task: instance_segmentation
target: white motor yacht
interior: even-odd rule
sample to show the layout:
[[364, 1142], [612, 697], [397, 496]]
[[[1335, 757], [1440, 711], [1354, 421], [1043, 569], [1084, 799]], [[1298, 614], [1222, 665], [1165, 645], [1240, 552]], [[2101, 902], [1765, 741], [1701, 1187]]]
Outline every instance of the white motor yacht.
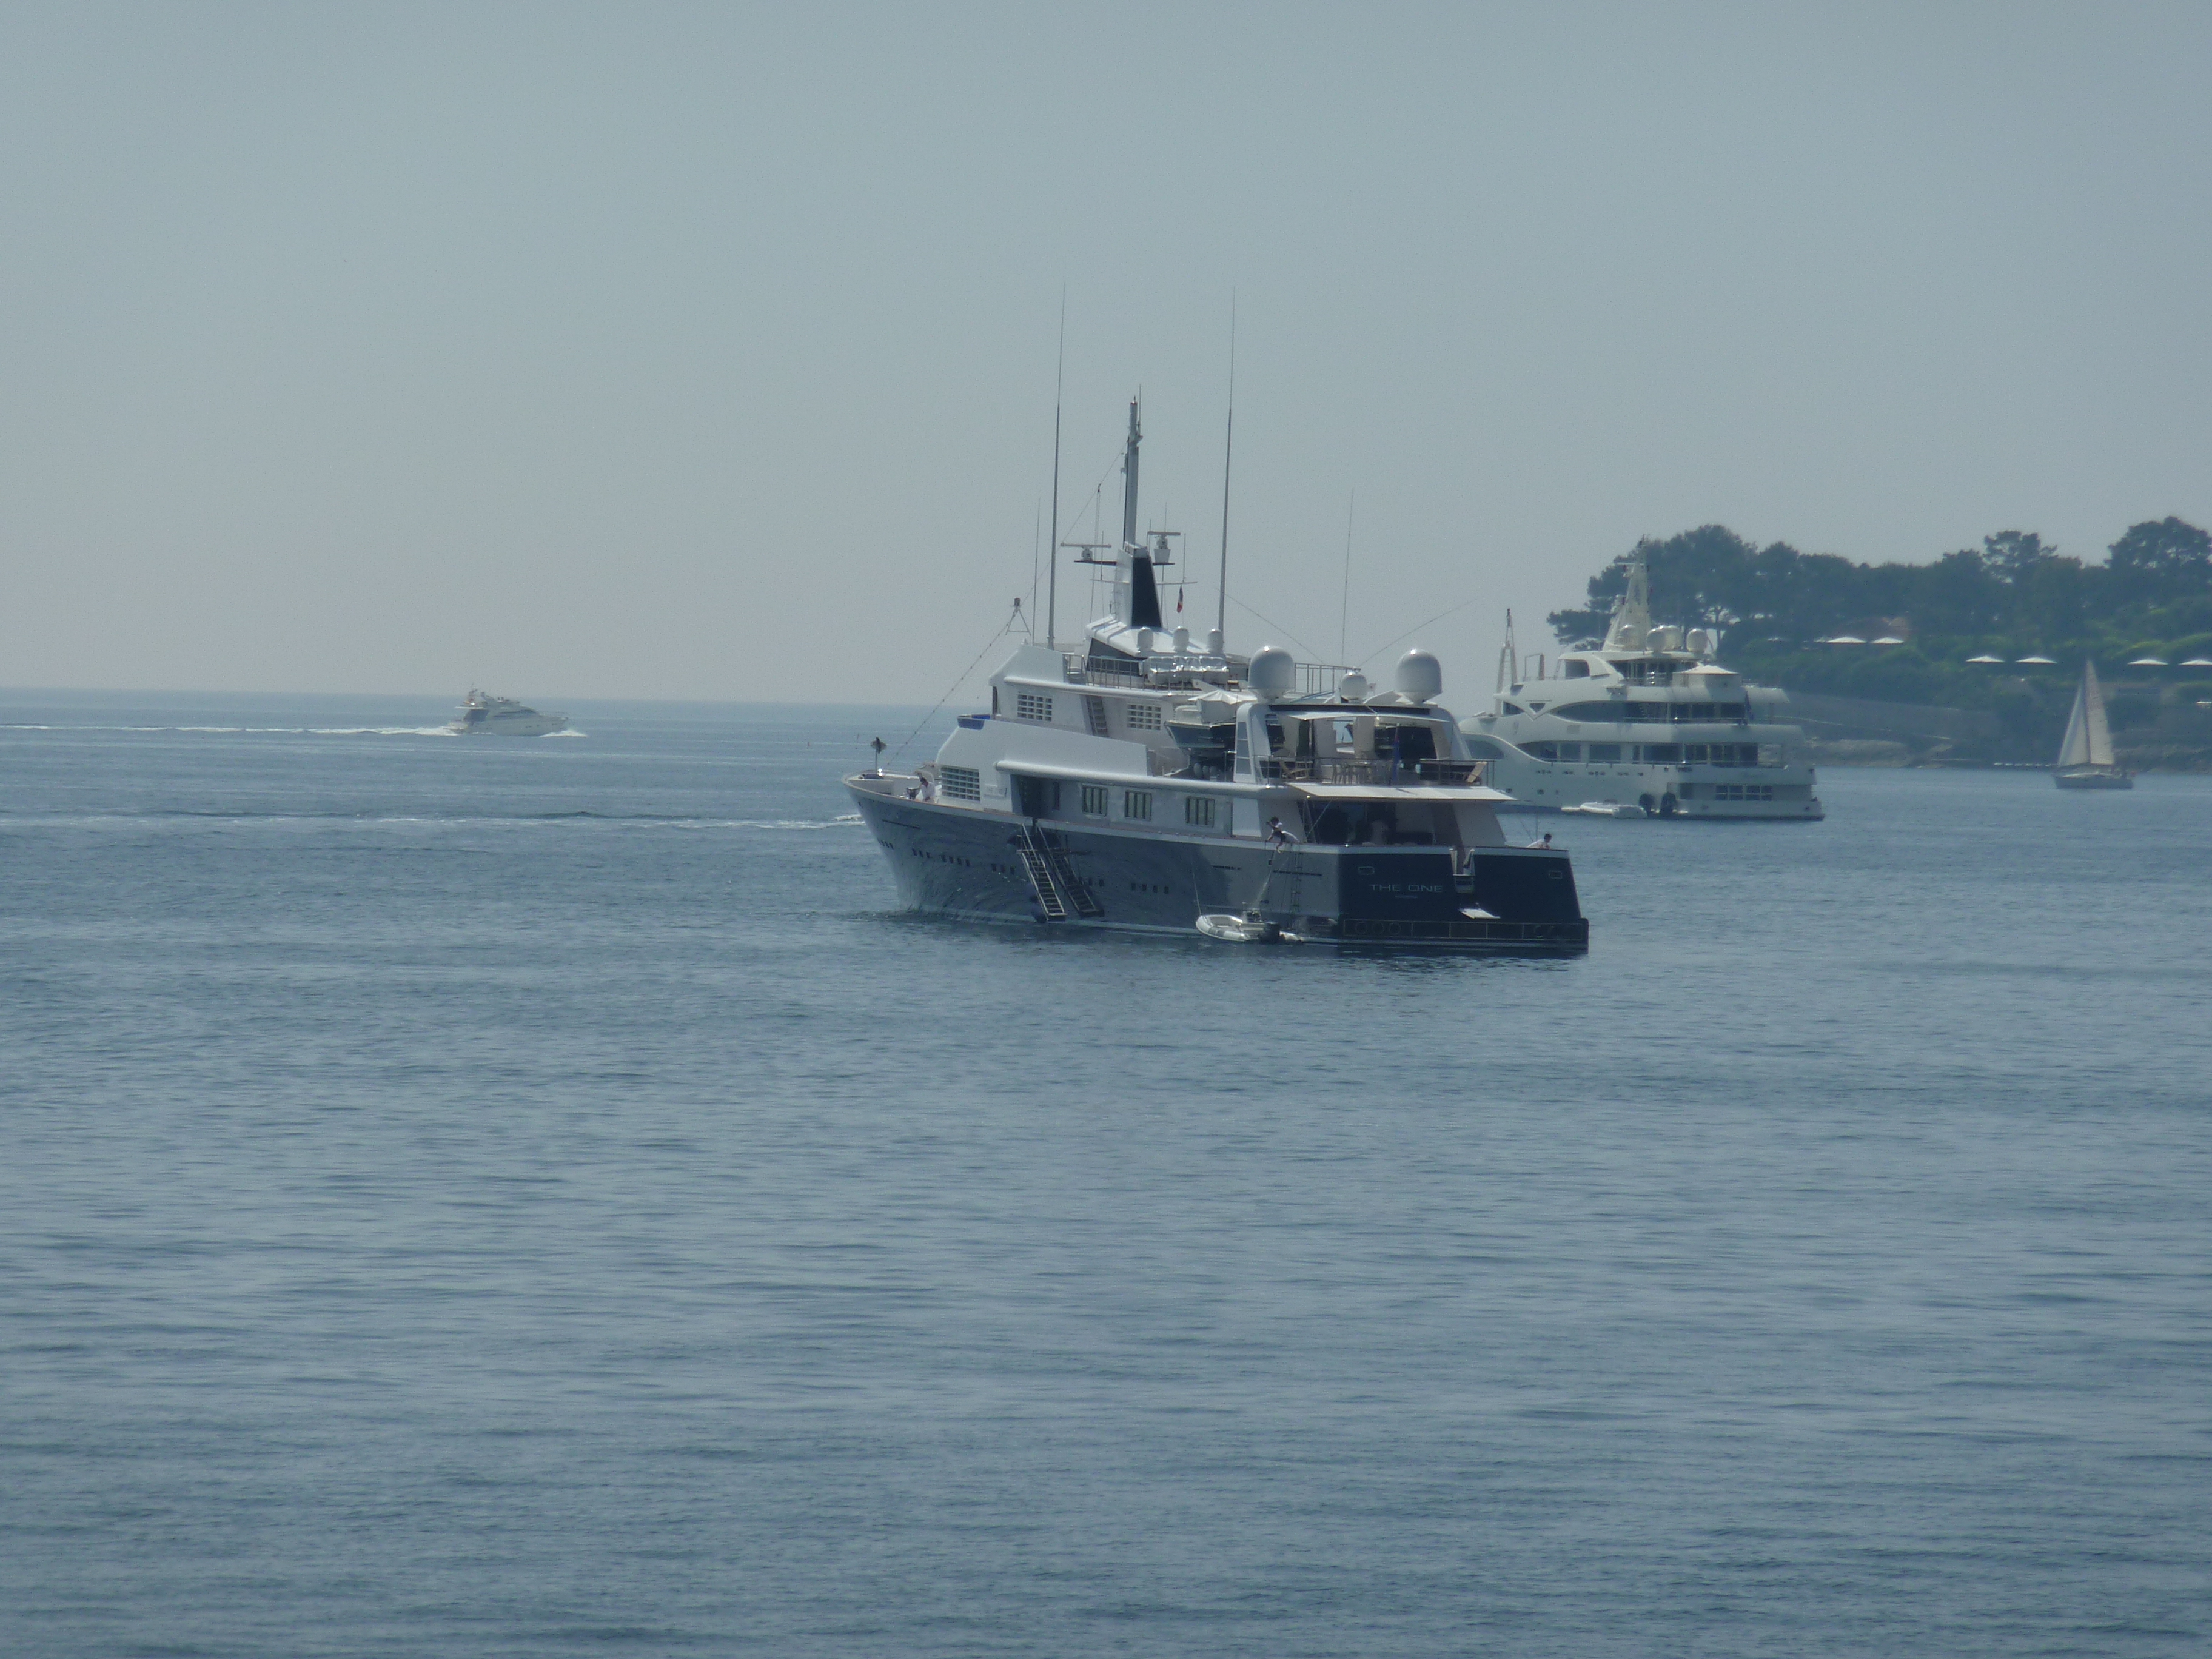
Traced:
[[472, 688], [447, 731], [461, 736], [490, 735], [516, 737], [538, 737], [567, 731], [569, 723], [564, 714], [539, 712], [514, 700], [491, 696]]
[[1076, 651], [1047, 635], [1019, 644], [991, 677], [989, 712], [963, 715], [933, 760], [909, 772], [871, 769], [845, 780], [908, 906], [949, 917], [1254, 941], [1403, 942], [1497, 951], [1572, 954], [1588, 948], [1571, 865], [1563, 849], [1507, 845], [1497, 811], [1511, 801], [1485, 784], [1449, 712], [1437, 705], [1442, 674], [1432, 654], [1408, 651], [1387, 692], [1335, 665], [1303, 665], [1277, 647], [1230, 657], [1218, 625], [1200, 642], [1163, 622], [1158, 573], [1171, 562], [1170, 532], [1137, 532], [1138, 410], [1133, 403], [1124, 460], [1124, 518], [1118, 544], [1081, 544], [1081, 562], [1105, 572], [1108, 604]]
[[1784, 722], [1788, 695], [1778, 688], [1753, 685], [1716, 660], [1720, 639], [1715, 630], [1650, 624], [1646, 566], [1639, 554], [1601, 648], [1567, 652], [1527, 678], [1509, 628], [1492, 709], [1461, 724], [1469, 752], [1487, 761], [1487, 780], [1525, 806], [1614, 816], [1811, 821], [1823, 817], [1813, 767], [1802, 762], [1802, 729]]

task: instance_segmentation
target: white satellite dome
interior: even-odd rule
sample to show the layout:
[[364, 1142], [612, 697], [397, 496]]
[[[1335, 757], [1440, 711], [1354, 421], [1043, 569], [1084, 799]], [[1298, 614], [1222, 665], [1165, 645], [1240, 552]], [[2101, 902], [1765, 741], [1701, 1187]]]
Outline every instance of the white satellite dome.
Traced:
[[1440, 663], [1433, 654], [1424, 650], [1413, 649], [1405, 653], [1397, 665], [1395, 680], [1398, 691], [1413, 702], [1430, 703], [1442, 694], [1443, 682]]
[[1268, 645], [1253, 654], [1248, 672], [1248, 682], [1255, 693], [1268, 697], [1289, 696], [1295, 688], [1297, 675], [1296, 661], [1291, 652]]

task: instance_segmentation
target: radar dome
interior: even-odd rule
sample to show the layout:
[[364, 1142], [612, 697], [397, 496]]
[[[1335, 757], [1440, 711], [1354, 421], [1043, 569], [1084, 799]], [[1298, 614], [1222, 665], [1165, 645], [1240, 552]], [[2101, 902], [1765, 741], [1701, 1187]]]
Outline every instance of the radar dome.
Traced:
[[1401, 659], [1396, 669], [1396, 685], [1399, 692], [1413, 702], [1423, 703], [1432, 702], [1442, 694], [1443, 680], [1440, 663], [1433, 654], [1423, 650], [1409, 650]]
[[1357, 702], [1364, 700], [1370, 691], [1370, 684], [1364, 675], [1356, 672], [1349, 672], [1341, 677], [1338, 688], [1338, 695], [1342, 701]]
[[1289, 651], [1270, 646], [1263, 647], [1250, 658], [1248, 681], [1254, 691], [1263, 696], [1279, 696], [1290, 695], [1296, 685], [1296, 661]]

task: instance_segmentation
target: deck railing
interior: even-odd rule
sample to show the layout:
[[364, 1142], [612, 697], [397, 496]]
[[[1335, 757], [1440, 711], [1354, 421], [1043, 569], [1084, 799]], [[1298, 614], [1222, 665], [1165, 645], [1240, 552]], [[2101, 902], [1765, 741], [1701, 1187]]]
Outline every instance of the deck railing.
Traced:
[[1261, 764], [1262, 779], [1273, 781], [1388, 787], [1424, 784], [1478, 786], [1485, 781], [1486, 762], [1435, 759], [1397, 763], [1386, 759], [1292, 758], [1264, 760]]

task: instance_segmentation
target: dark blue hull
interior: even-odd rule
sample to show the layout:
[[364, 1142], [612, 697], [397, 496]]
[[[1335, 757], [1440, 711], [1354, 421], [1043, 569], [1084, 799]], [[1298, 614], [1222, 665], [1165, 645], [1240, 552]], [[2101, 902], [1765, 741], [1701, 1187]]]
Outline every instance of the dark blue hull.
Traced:
[[[1032, 819], [887, 797], [856, 787], [853, 798], [888, 860], [902, 900], [914, 909], [962, 919], [1189, 935], [1201, 915], [1253, 913], [1310, 941], [1409, 944], [1519, 953], [1573, 954], [1587, 951], [1589, 926], [1581, 915], [1567, 854], [1542, 848], [1478, 848], [1462, 872], [1449, 850], [1422, 847], [1266, 846], [1223, 836], [1176, 836]], [[1032, 848], [1042, 847], [1061, 878], [1039, 884], [1024, 854], [1024, 836]]]

